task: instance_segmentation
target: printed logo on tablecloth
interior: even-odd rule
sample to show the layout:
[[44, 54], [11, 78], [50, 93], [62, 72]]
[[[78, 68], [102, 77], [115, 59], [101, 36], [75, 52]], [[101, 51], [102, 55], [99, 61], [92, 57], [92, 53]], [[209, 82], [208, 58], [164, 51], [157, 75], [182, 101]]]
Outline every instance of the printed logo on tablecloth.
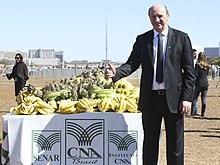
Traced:
[[66, 135], [66, 141], [65, 148], [66, 146], [65, 152], [66, 150], [65, 157], [65, 164], [80, 165], [89, 164], [104, 165], [104, 120], [102, 119], [68, 119], [65, 121]]
[[9, 150], [7, 145], [3, 145], [6, 144], [8, 144], [8, 133], [7, 132], [3, 130], [2, 133], [2, 143], [1, 150], [1, 154], [2, 158], [1, 156], [1, 162], [0, 162], [2, 165], [6, 165], [9, 164], [10, 159], [9, 156], [9, 151], [7, 150]]
[[32, 133], [32, 155], [32, 159], [33, 165], [44, 165], [48, 163], [50, 163], [50, 165], [60, 165], [61, 163], [61, 131], [57, 130], [33, 130]]
[[138, 135], [138, 131], [126, 131], [128, 130], [123, 131], [119, 131], [115, 130], [117, 131], [108, 131], [108, 164], [110, 165], [114, 165], [118, 164], [123, 165], [138, 165], [138, 154], [137, 147], [138, 141], [137, 143]]

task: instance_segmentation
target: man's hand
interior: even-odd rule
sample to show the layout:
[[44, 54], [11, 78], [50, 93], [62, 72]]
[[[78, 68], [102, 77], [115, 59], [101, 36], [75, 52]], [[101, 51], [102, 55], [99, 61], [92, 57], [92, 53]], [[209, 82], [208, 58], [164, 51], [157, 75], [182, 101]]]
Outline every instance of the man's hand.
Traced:
[[181, 114], [189, 114], [191, 110], [191, 105], [192, 103], [188, 101], [181, 101], [180, 104], [180, 108]]
[[105, 77], [106, 79], [114, 77], [116, 73], [116, 69], [115, 68], [112, 64], [108, 63], [108, 67], [106, 68]]

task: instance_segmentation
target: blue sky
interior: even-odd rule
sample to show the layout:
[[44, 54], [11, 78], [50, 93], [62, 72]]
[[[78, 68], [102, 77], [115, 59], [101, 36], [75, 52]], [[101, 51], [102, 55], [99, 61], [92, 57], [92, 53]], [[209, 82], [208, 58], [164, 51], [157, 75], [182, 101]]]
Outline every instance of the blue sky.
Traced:
[[106, 25], [107, 23], [108, 45], [108, 59], [114, 61], [122, 62], [126, 61], [131, 51], [132, 47], [137, 35], [152, 29], [147, 13], [149, 7], [155, 3], [162, 3], [166, 5], [170, 13], [169, 26], [183, 31], [189, 34], [193, 45], [199, 45], [207, 47], [218, 47], [220, 40], [220, 23], [219, 14], [220, 0], [186, 0], [182, 1], [166, 0], [159, 1], [149, 0], [60, 0], [0, 0], [0, 50], [14, 50], [43, 49], [64, 50], [64, 59], [67, 61], [77, 60], [100, 61], [106, 58]]

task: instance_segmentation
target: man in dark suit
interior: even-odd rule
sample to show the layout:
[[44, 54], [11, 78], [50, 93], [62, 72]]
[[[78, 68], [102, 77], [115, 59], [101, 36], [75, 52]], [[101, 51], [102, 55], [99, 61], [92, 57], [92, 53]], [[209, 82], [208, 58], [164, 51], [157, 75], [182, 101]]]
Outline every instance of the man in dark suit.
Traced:
[[162, 4], [156, 4], [149, 8], [148, 13], [153, 29], [138, 36], [133, 46], [133, 49], [126, 63], [123, 64], [116, 69], [110, 64], [106, 72], [106, 78], [111, 78], [114, 82], [133, 73], [135, 71], [141, 66], [142, 70], [140, 86], [139, 110], [141, 110], [144, 133], [143, 154], [143, 165], [156, 165], [157, 163], [159, 150], [159, 138], [162, 118], [164, 118], [166, 131], [166, 137], [167, 165], [184, 165], [184, 122], [183, 115], [191, 110], [191, 103], [193, 95], [194, 77], [194, 73], [193, 58], [191, 42], [187, 34], [169, 27], [168, 24], [169, 13], [166, 6]]

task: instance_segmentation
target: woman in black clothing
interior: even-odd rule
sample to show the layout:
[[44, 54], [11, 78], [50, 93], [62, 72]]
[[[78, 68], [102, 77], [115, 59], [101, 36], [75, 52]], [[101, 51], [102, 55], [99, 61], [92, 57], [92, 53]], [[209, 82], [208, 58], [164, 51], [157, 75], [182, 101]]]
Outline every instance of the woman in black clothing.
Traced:
[[6, 75], [9, 80], [13, 78], [15, 83], [15, 95], [16, 97], [19, 93], [21, 89], [22, 90], [25, 85], [27, 80], [29, 79], [28, 74], [28, 70], [26, 65], [23, 61], [23, 56], [19, 53], [18, 52], [15, 56], [15, 58], [16, 62], [14, 66], [11, 74], [6, 74]]
[[198, 60], [195, 67], [195, 75], [196, 77], [195, 88], [193, 102], [192, 106], [194, 107], [196, 103], [196, 97], [197, 99], [199, 95], [201, 92], [201, 103], [202, 101], [201, 114], [202, 118], [204, 117], [206, 106], [206, 98], [208, 90], [208, 85], [209, 87], [208, 80], [208, 74], [210, 66], [208, 64], [206, 60], [206, 57], [204, 52], [200, 52], [198, 55]]

